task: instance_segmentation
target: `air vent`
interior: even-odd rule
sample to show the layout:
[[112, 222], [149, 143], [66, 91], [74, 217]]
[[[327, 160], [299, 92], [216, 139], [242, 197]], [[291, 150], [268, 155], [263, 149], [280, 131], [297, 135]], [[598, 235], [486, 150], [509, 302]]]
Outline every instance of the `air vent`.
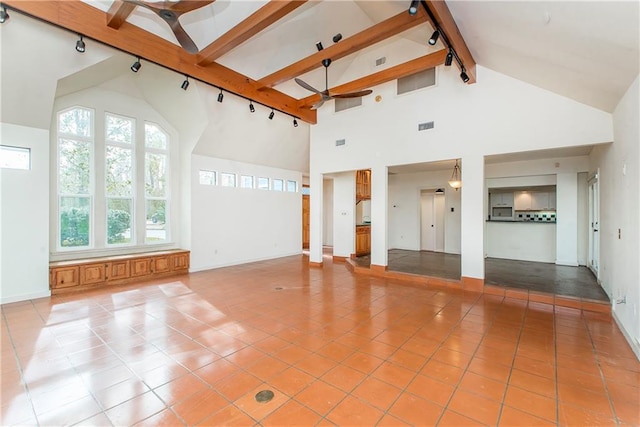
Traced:
[[430, 121], [430, 122], [419, 123], [418, 128], [419, 131], [422, 131], [432, 129], [434, 128], [434, 121]]
[[375, 64], [376, 66], [380, 66], [386, 63], [386, 57], [382, 57], [377, 59], [376, 58]]
[[402, 78], [397, 80], [397, 94], [402, 94], [426, 87], [435, 86], [435, 68], [431, 68]]
[[344, 146], [346, 143], [345, 139], [339, 139], [338, 141], [337, 139], [335, 145], [338, 146]]
[[334, 106], [335, 108], [335, 112], [339, 112], [362, 105], [362, 98], [361, 97], [357, 98], [336, 98]]

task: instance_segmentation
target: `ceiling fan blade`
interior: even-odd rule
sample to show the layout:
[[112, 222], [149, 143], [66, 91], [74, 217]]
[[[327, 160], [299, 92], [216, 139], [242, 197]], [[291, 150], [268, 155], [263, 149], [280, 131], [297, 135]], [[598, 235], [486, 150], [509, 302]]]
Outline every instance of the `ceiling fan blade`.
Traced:
[[186, 32], [177, 19], [171, 21], [167, 21], [180, 45], [188, 52], [194, 54], [198, 52], [199, 50], [197, 46], [191, 38]]
[[210, 4], [216, 0], [180, 0], [182, 1], [175, 2], [165, 1], [161, 3], [164, 9], [168, 9], [174, 12], [179, 15], [185, 13], [201, 8]]
[[316, 110], [320, 108], [324, 103], [325, 102], [325, 98], [322, 98], [320, 101], [313, 105], [310, 109], [312, 110]]
[[366, 96], [372, 93], [374, 91], [370, 90], [365, 90], [363, 91], [356, 92], [341, 94], [336, 94], [330, 96], [333, 98], [354, 98]]
[[302, 80], [295, 78], [295, 82], [302, 87], [314, 93], [322, 95], [322, 92], [319, 91], [313, 87]]

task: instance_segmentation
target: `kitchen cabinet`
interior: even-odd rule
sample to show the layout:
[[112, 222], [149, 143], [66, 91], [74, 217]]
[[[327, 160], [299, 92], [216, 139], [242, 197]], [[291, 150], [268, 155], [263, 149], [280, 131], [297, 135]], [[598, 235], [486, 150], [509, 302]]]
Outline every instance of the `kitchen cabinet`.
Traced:
[[514, 209], [520, 211], [527, 210], [531, 210], [532, 202], [531, 192], [527, 191], [518, 191], [514, 193]]
[[547, 210], [549, 207], [549, 194], [546, 192], [533, 192], [531, 199], [531, 210]]
[[491, 207], [513, 207], [514, 201], [514, 192], [503, 192], [501, 193], [490, 193], [491, 201]]
[[355, 255], [358, 256], [366, 255], [370, 254], [371, 248], [371, 239], [370, 226], [357, 226], [356, 229], [356, 251]]
[[556, 192], [528, 191], [519, 191], [514, 193], [514, 208], [518, 211], [526, 211], [530, 210], [534, 211], [549, 210], [555, 210], [556, 206]]
[[365, 200], [371, 199], [371, 170], [357, 170], [356, 173], [356, 201]]

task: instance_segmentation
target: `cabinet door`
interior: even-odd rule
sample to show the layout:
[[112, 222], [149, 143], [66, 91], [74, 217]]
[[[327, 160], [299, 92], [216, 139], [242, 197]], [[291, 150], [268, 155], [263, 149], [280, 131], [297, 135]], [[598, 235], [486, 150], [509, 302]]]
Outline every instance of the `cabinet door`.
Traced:
[[548, 200], [548, 205], [549, 209], [555, 210], [556, 208], [556, 192], [554, 191], [550, 192], [549, 191]]
[[189, 253], [181, 253], [177, 254], [171, 255], [171, 265], [173, 271], [180, 270], [188, 270], [189, 266]]
[[520, 191], [514, 193], [514, 210], [531, 210], [531, 193], [526, 191]]
[[50, 285], [51, 289], [55, 289], [62, 288], [78, 286], [80, 282], [79, 281], [79, 268], [76, 266], [69, 267], [63, 267], [53, 268], [51, 271], [51, 281]]
[[124, 261], [119, 261], [107, 263], [107, 280], [119, 280], [126, 279], [130, 277], [130, 263], [129, 259]]
[[169, 255], [165, 255], [163, 256], [158, 256], [154, 257], [153, 264], [152, 273], [160, 273], [167, 272], [171, 270], [171, 264]]
[[548, 197], [548, 193], [546, 192], [535, 192], [533, 193], [532, 194], [532, 209], [535, 210], [544, 210], [549, 208]]
[[131, 260], [131, 277], [138, 277], [148, 275], [152, 273], [151, 268], [152, 258], [142, 258]]
[[102, 263], [94, 264], [80, 265], [79, 269], [80, 275], [80, 284], [83, 285], [94, 284], [106, 281], [106, 264]]

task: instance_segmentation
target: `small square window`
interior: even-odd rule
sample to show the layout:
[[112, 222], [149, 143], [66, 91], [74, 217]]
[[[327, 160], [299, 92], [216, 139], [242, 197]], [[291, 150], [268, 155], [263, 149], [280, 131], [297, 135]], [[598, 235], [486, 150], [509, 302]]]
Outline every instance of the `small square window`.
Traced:
[[0, 168], [16, 169], [25, 170], [30, 170], [31, 160], [30, 149], [28, 148], [0, 145]]
[[236, 175], [231, 173], [221, 173], [221, 186], [226, 187], [236, 187]]
[[293, 180], [288, 180], [287, 183], [287, 191], [290, 192], [297, 192], [298, 190], [297, 185], [297, 181]]
[[282, 179], [274, 179], [272, 185], [273, 183], [273, 190], [276, 191], [284, 191], [284, 183]]
[[310, 195], [310, 187], [306, 186], [303, 186], [302, 189], [302, 195]]
[[270, 181], [269, 178], [263, 177], [259, 177], [258, 180], [258, 189], [263, 189], [268, 190], [269, 188]]
[[200, 170], [199, 173], [199, 183], [202, 185], [216, 185], [216, 172], [214, 171]]
[[254, 177], [252, 176], [245, 175], [241, 175], [240, 180], [240, 187], [243, 188], [254, 188]]

